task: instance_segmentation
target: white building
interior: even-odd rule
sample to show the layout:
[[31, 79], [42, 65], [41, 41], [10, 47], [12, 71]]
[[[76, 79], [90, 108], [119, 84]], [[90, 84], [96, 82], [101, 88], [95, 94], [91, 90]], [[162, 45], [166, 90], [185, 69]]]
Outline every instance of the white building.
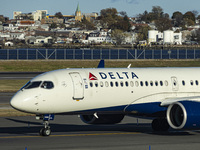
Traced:
[[112, 41], [112, 39], [111, 38], [107, 36], [108, 37], [88, 37], [88, 42], [91, 43], [104, 43], [102, 42], [111, 43]]
[[36, 10], [36, 11], [32, 13], [34, 21], [41, 21], [41, 19], [45, 19], [48, 13], [48, 11], [46, 10]]
[[104, 43], [102, 42], [111, 43], [112, 42], [112, 38], [111, 40], [110, 36], [108, 36], [108, 33], [102, 30], [99, 32], [93, 32], [89, 34], [88, 39], [88, 43]]
[[18, 30], [18, 26], [14, 26], [13, 24], [9, 24], [8, 26], [3, 26], [5, 32], [6, 31], [14, 31]]
[[41, 21], [41, 19], [45, 19], [48, 13], [48, 11], [46, 10], [37, 10], [31, 13], [22, 13], [21, 11], [17, 11], [13, 12], [13, 19], [23, 20], [27, 20], [29, 17], [29, 19], [33, 19], [35, 21]]
[[181, 45], [182, 43], [182, 35], [181, 31], [180, 33], [173, 33], [175, 32], [171, 30], [167, 30], [162, 33], [157, 31], [158, 30], [149, 30], [148, 33], [148, 42], [149, 44], [153, 43], [162, 44], [176, 44]]
[[13, 46], [15, 45], [11, 42], [9, 41], [5, 43], [5, 46]]
[[174, 32], [171, 30], [167, 30], [163, 32], [163, 44], [173, 44], [174, 42]]
[[52, 37], [48, 37], [38, 36], [37, 38], [36, 36], [36, 42], [35, 40], [34, 44], [48, 44], [52, 43]]

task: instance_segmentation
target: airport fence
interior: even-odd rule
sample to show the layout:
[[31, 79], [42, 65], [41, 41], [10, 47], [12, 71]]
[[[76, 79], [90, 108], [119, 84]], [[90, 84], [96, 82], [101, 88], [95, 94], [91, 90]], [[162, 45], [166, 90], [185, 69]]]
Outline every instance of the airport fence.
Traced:
[[45, 60], [52, 59], [83, 59], [200, 59], [200, 49], [174, 49], [162, 50], [164, 49], [156, 50], [149, 50], [145, 49], [141, 50], [137, 49], [0, 49], [0, 60], [30, 60], [47, 59]]

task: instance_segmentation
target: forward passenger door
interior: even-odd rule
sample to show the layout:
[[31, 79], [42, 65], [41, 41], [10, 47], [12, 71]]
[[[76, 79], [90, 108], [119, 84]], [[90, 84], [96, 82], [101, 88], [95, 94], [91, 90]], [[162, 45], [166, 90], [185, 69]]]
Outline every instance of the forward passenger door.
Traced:
[[84, 88], [83, 81], [79, 73], [77, 72], [74, 72], [70, 73], [70, 74], [73, 84], [73, 99], [76, 100], [82, 100], [84, 97]]

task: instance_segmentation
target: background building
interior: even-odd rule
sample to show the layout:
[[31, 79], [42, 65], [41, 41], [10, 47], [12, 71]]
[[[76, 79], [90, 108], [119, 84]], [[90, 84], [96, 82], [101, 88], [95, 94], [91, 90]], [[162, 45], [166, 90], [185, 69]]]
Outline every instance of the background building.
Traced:
[[36, 10], [36, 11], [29, 13], [22, 13], [21, 11], [17, 11], [13, 12], [13, 19], [20, 20], [29, 20], [40, 21], [41, 19], [45, 19], [48, 13], [48, 11], [46, 10]]

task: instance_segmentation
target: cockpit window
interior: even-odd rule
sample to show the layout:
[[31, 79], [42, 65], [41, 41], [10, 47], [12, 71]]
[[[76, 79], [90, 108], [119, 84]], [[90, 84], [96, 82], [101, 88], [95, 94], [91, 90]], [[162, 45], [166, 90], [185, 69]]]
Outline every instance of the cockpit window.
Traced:
[[32, 82], [30, 81], [22, 88], [27, 89], [35, 88], [39, 87], [42, 81], [34, 81]]
[[44, 81], [41, 86], [41, 88], [48, 89], [52, 89], [54, 86], [53, 82], [49, 81]]

